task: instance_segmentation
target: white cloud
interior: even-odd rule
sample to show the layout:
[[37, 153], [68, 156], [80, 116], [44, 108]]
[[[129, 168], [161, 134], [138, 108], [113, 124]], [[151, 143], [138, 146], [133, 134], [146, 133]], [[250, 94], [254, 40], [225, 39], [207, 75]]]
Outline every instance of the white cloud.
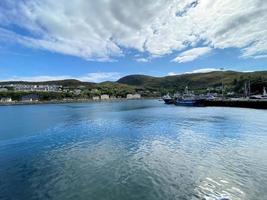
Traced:
[[206, 73], [214, 71], [221, 71], [221, 68], [202, 68], [188, 72], [178, 73], [174, 72], [170, 72], [166, 75], [171, 76], [172, 76], [184, 74], [200, 73]]
[[259, 55], [253, 57], [256, 59], [262, 59], [267, 58], [267, 54], [262, 54], [264, 55]]
[[[21, 1], [1, 0], [0, 7], [0, 41], [5, 42], [16, 42], [26, 46], [79, 57], [89, 60], [98, 60], [102, 61], [111, 60], [125, 54], [124, 49], [133, 49], [150, 54], [151, 57], [157, 57], [202, 45], [216, 49], [237, 48], [241, 50], [241, 57], [246, 58], [252, 57], [259, 58], [267, 54], [267, 0], [261, 0], [148, 0], [96, 0], [75, 0], [71, 1], [61, 0], [27, 0]], [[14, 32], [14, 27], [18, 27], [18, 31]]]
[[200, 47], [198, 48], [194, 48], [183, 52], [178, 56], [174, 59], [171, 61], [176, 62], [183, 63], [192, 61], [202, 56], [211, 52], [213, 50], [209, 47]]
[[[176, 75], [187, 74], [202, 73], [207, 73], [215, 71], [225, 71], [225, 68], [223, 67], [219, 67], [217, 68], [202, 68], [191, 71], [181, 73], [171, 72], [170, 72], [166, 75], [170, 76], [174, 76]], [[243, 72], [245, 73], [250, 72], [254, 72], [250, 70], [243, 70], [245, 71], [240, 71], [238, 72]]]
[[174, 76], [179, 74], [174, 72], [170, 72], [166, 75], [170, 76]]
[[89, 73], [82, 76], [71, 76], [67, 75], [59, 76], [31, 76], [25, 77], [13, 76], [13, 77], [0, 81], [28, 81], [37, 82], [46, 81], [59, 80], [74, 79], [87, 82], [94, 82], [99, 83], [97, 82], [112, 81], [116, 81], [123, 76], [121, 75], [123, 74], [116, 72], [98, 72], [94, 73]]
[[135, 60], [138, 62], [143, 62], [144, 63], [149, 62], [149, 59], [145, 58], [136, 58]]
[[194, 70], [190, 72], [185, 72], [185, 74], [200, 73], [206, 73], [214, 71], [221, 71], [221, 68], [203, 68], [195, 70]]

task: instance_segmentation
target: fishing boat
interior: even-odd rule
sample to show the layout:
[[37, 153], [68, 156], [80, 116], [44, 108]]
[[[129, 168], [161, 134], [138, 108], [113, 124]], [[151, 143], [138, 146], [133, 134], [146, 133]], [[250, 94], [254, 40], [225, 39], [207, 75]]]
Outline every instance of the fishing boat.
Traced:
[[267, 95], [266, 88], [264, 86], [263, 91], [262, 99], [267, 99]]
[[165, 94], [162, 98], [166, 105], [167, 104], [173, 104], [174, 103], [174, 99], [168, 94], [166, 96]]
[[175, 105], [180, 106], [196, 106], [198, 105], [198, 101], [196, 97], [193, 92], [191, 92], [189, 91], [187, 85], [186, 87], [183, 95], [176, 99], [175, 104]]
[[184, 96], [181, 98], [176, 100], [175, 103], [176, 106], [197, 106], [198, 104], [198, 99], [197, 101], [194, 97], [190, 96]]
[[263, 94], [261, 95], [255, 95], [248, 97], [251, 99], [257, 99], [262, 100], [260, 99], [267, 100], [267, 94], [265, 86], [263, 89]]

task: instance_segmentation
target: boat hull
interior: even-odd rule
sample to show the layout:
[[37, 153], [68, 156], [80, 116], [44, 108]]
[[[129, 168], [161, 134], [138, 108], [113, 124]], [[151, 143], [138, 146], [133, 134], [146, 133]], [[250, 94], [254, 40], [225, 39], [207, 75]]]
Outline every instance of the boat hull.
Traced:
[[177, 100], [175, 103], [176, 106], [199, 106], [199, 104], [197, 100]]
[[166, 105], [167, 104], [174, 104], [174, 100], [172, 99], [163, 99]]

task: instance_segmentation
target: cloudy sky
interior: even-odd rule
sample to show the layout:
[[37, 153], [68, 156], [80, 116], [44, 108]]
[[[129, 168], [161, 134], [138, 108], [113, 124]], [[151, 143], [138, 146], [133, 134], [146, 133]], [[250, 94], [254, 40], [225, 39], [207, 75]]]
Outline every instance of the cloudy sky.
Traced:
[[267, 70], [267, 0], [261, 0], [127, 0], [41, 0], [0, 0], [0, 80], [44, 80], [72, 78], [89, 81], [115, 80], [123, 75], [132, 74], [147, 74], [157, 76], [171, 75], [183, 73], [208, 71], [224, 67], [225, 69], [243, 71]]

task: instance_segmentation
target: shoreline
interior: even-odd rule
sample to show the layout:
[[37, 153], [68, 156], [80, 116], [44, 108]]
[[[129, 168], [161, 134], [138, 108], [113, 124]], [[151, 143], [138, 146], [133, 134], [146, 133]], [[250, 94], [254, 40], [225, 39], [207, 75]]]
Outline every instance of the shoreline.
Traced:
[[109, 102], [129, 101], [134, 100], [143, 100], [154, 99], [156, 100], [160, 98], [155, 97], [151, 98], [147, 97], [147, 98], [133, 99], [119, 98], [121, 99], [116, 99], [98, 100], [88, 99], [64, 100], [60, 100], [42, 101], [32, 101], [26, 102], [28, 101], [22, 102], [19, 101], [15, 102], [0, 102], [0, 106], [12, 106], [29, 105], [38, 105], [53, 104], [57, 104], [80, 103], [86, 103]]
[[[13, 106], [34, 105], [40, 105], [57, 104], [61, 104], [82, 103], [88, 103], [119, 102], [125, 101], [140, 100], [159, 100], [160, 102], [161, 98], [159, 97], [144, 97], [146, 98], [134, 99], [128, 99], [124, 98], [116, 99], [96, 100], [90, 99], [84, 99], [64, 100], [59, 100], [43, 101], [39, 101], [19, 102], [21, 101], [13, 102], [0, 102], [0, 107], [3, 106]], [[267, 109], [267, 100], [254, 100], [250, 99], [244, 100], [246, 99], [233, 100], [227, 99], [225, 100], [213, 100], [215, 101], [202, 100], [200, 103], [201, 106], [206, 107], [232, 107], [243, 108], [262, 109]]]
[[240, 99], [232, 100], [228, 99], [230, 100], [216, 100], [212, 101], [206, 100], [200, 101], [200, 105], [202, 105], [205, 107], [231, 107], [244, 108], [261, 109], [267, 109], [267, 100], [257, 100], [251, 99], [245, 100], [247, 99]]

